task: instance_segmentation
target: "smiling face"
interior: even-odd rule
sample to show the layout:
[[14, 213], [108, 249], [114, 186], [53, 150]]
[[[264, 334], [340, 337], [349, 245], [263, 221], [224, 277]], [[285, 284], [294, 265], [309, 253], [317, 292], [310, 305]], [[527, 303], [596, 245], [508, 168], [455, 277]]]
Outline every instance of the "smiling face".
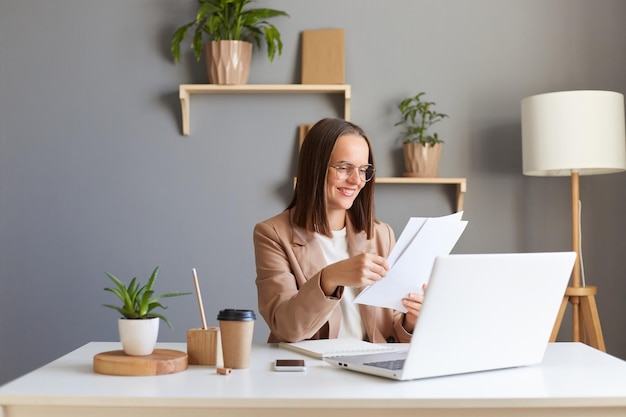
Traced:
[[338, 138], [331, 154], [326, 180], [326, 201], [327, 213], [329, 224], [332, 230], [341, 230], [345, 225], [345, 219], [346, 211], [351, 208], [361, 189], [365, 186], [366, 182], [359, 177], [358, 169], [353, 171], [353, 174], [342, 180], [338, 178], [336, 170], [332, 165], [350, 164], [357, 167], [367, 164], [369, 159], [369, 148], [365, 139], [359, 135], [351, 134], [345, 134]]

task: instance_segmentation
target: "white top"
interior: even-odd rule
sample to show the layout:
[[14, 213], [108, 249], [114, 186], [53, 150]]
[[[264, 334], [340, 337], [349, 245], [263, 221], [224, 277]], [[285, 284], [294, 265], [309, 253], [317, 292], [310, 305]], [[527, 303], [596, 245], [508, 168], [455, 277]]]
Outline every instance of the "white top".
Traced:
[[[366, 333], [357, 304], [353, 302], [356, 296], [356, 289], [351, 287], [344, 287], [344, 291], [340, 304], [342, 311], [342, 320], [338, 335], [339, 338], [351, 338], [363, 340]], [[338, 231], [332, 231], [332, 238], [320, 234], [316, 234], [321, 246], [327, 264], [335, 263], [347, 259], [349, 255], [346, 236], [346, 227]]]
[[[405, 416], [426, 414], [430, 416], [540, 415], [597, 416], [626, 416], [626, 362], [579, 343], [549, 343], [543, 365], [402, 382], [389, 380], [336, 368], [331, 365], [270, 344], [253, 345], [249, 369], [235, 369], [227, 376], [218, 375], [212, 366], [191, 366], [186, 371], [167, 375], [140, 377], [121, 377], [96, 374], [92, 370], [94, 354], [122, 348], [119, 342], [92, 342], [37, 370], [0, 387], [0, 404], [6, 415], [77, 416], [94, 415], [105, 416], [104, 410], [98, 412], [95, 408], [109, 407], [115, 417], [162, 415], [190, 416], [249, 415], [252, 409], [257, 416], [295, 415], [302, 417], [325, 415], [384, 415]], [[306, 360], [307, 372], [274, 372], [271, 364], [277, 359], [301, 358]], [[157, 347], [186, 351], [186, 343], [159, 343]], [[168, 412], [167, 407], [177, 408]]]

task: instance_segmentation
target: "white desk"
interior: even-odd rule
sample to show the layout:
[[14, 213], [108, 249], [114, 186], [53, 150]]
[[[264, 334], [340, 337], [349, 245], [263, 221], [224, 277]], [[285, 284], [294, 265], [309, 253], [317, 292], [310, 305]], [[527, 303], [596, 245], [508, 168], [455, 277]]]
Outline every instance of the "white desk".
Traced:
[[[81, 416], [150, 417], [173, 416], [220, 416], [327, 417], [347, 415], [365, 417], [424, 415], [429, 416], [595, 416], [626, 416], [626, 362], [579, 343], [558, 343], [549, 345], [543, 366], [537, 366], [415, 381], [397, 382], [335, 368], [321, 361], [306, 357], [308, 369], [306, 373], [278, 373], [272, 371], [271, 364], [275, 358], [297, 358], [301, 355], [272, 345], [254, 345], [250, 370], [234, 370], [230, 376], [218, 375], [213, 367], [190, 366], [188, 370], [175, 374], [145, 377], [124, 377], [95, 374], [92, 370], [92, 357], [97, 353], [121, 348], [119, 343], [90, 343], [41, 368], [0, 387], [0, 401], [5, 417], [36, 416], [59, 417]], [[185, 343], [160, 343], [161, 348], [186, 350]]]

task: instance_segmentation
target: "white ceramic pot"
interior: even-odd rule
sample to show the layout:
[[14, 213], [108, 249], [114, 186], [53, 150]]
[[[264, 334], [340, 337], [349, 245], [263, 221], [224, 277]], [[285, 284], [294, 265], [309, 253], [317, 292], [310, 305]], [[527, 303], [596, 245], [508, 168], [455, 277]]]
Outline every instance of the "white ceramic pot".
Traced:
[[159, 318], [141, 319], [131, 319], [121, 318], [117, 320], [120, 339], [125, 353], [132, 356], [143, 356], [152, 354], [157, 341], [159, 328]]

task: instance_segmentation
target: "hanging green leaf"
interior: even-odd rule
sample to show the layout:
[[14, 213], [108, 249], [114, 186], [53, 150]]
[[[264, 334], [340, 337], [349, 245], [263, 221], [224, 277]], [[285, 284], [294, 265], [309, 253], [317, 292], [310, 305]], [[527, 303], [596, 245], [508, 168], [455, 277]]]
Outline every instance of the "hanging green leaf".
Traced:
[[197, 0], [199, 8], [194, 20], [177, 28], [172, 37], [170, 44], [170, 50], [175, 61], [180, 63], [180, 45], [191, 27], [196, 25], [191, 46], [197, 61], [201, 60], [202, 46], [205, 37], [208, 41], [215, 40], [237, 40], [248, 41], [260, 48], [262, 39], [266, 40], [268, 59], [272, 62], [276, 55], [281, 55], [283, 46], [279, 31], [274, 25], [266, 20], [282, 16], [289, 17], [286, 12], [267, 8], [244, 8], [255, 1], [253, 0]]

